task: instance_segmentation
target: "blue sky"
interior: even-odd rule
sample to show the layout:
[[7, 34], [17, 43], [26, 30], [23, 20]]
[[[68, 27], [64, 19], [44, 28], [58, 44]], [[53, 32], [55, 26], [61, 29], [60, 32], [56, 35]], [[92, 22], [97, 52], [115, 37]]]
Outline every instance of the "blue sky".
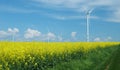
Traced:
[[91, 14], [90, 17], [90, 41], [120, 41], [120, 17], [120, 4], [119, 6], [120, 1], [118, 0], [0, 0], [0, 40], [13, 40], [13, 36], [14, 36], [14, 40], [19, 41], [48, 41], [46, 40], [55, 41], [86, 41], [86, 11], [90, 9], [94, 9]]

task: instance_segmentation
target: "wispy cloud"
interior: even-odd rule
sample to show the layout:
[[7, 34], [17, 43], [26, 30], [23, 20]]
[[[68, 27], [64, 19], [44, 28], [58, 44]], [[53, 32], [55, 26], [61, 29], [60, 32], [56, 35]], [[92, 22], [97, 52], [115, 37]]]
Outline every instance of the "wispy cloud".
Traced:
[[[57, 15], [53, 15], [52, 17], [59, 20], [65, 20], [78, 19], [85, 19], [87, 17], [79, 15], [75, 16], [63, 16]], [[95, 16], [90, 16], [90, 19], [99, 19], [99, 17]]]
[[79, 9], [84, 9], [82, 10], [89, 9], [95, 7], [102, 6], [106, 6], [117, 5], [115, 4], [119, 1], [117, 0], [90, 0], [92, 1], [84, 0], [32, 0], [32, 1], [45, 4], [49, 6], [53, 6], [65, 8]]
[[0, 11], [6, 12], [17, 13], [35, 13], [40, 12], [40, 11], [32, 9], [21, 8], [13, 6], [5, 5], [0, 5]]
[[[64, 16], [62, 15], [51, 13], [48, 12], [43, 10], [37, 9], [32, 9], [34, 8], [30, 9], [22, 7], [11, 6], [7, 5], [0, 5], [0, 11], [14, 13], [26, 13], [24, 14], [28, 13], [26, 14], [32, 13], [46, 16], [56, 19], [62, 20], [75, 19], [82, 19], [86, 17], [84, 16], [80, 16], [82, 15], [78, 16], [79, 15], [75, 16], [77, 15], [72, 16], [74, 15], [65, 16], [64, 14]], [[32, 0], [32, 1], [45, 4], [46, 5], [52, 5], [52, 7], [57, 6], [58, 8], [58, 5], [60, 9], [60, 7], [65, 8], [72, 8], [73, 10], [82, 11], [86, 9], [80, 8], [78, 8], [82, 6], [78, 6], [80, 2], [81, 3], [85, 1], [74, 0], [76, 1], [70, 0], [59, 0], [61, 1], [57, 0], [50, 0], [52, 1], [44, 0]], [[92, 19], [96, 19], [99, 17], [95, 16], [91, 16]], [[74, 6], [74, 7], [71, 6], [75, 5]]]
[[[51, 9], [51, 8], [55, 10], [56, 9], [65, 9], [63, 10], [70, 9], [71, 11], [75, 11], [81, 13], [79, 14], [83, 14], [80, 12], [84, 12], [89, 9], [95, 8], [95, 10], [100, 8], [101, 7], [105, 6], [105, 8], [112, 8], [110, 9], [114, 11], [111, 11], [111, 13], [109, 17], [105, 18], [106, 21], [115, 22], [120, 22], [120, 17], [119, 19], [120, 12], [120, 8], [119, 10], [120, 5], [119, 3], [120, 1], [116, 0], [89, 0], [91, 1], [85, 0], [29, 0], [27, 5], [32, 5], [29, 7], [31, 7], [31, 9], [26, 7], [9, 6], [5, 5], [0, 5], [0, 11], [1, 11], [5, 12], [4, 11], [16, 13], [31, 13], [43, 15], [56, 19], [62, 20], [73, 19], [81, 19], [85, 17], [83, 16], [79, 16], [73, 15], [75, 16], [69, 15], [71, 16], [65, 16], [57, 14], [46, 12], [48, 11], [38, 9], [38, 7], [36, 8], [34, 9], [33, 5], [30, 4], [28, 3], [30, 2], [34, 3], [34, 5], [37, 4], [41, 5], [39, 6], [40, 8], [42, 7]], [[98, 18], [97, 19], [101, 17], [98, 16], [92, 16], [90, 17], [94, 19]], [[45, 6], [42, 6], [43, 5]]]
[[[113, 10], [110, 15], [113, 15], [108, 17], [104, 20], [115, 22], [120, 22], [120, 17], [119, 19], [120, 12], [119, 14], [120, 10], [119, 12], [120, 8], [119, 10], [120, 4], [119, 5], [120, 1], [116, 0], [89, 0], [91, 1], [85, 0], [31, 0], [37, 3], [38, 4], [39, 3], [45, 5], [50, 8], [62, 9], [60, 8], [64, 9], [68, 8], [75, 11], [80, 12], [85, 12], [87, 10], [94, 8], [99, 9], [101, 7], [105, 7], [107, 11], [107, 8], [111, 8], [111, 10]], [[57, 19], [65, 20], [67, 18], [64, 16], [56, 16]], [[69, 17], [69, 19], [74, 19], [79, 17]], [[81, 18], [80, 16], [79, 18]]]
[[0, 38], [3, 38], [9, 36], [9, 34], [5, 31], [0, 31]]
[[117, 22], [120, 23], [120, 9], [116, 9], [118, 10], [114, 10], [113, 14], [109, 15], [112, 16], [108, 18], [107, 21], [113, 22]]

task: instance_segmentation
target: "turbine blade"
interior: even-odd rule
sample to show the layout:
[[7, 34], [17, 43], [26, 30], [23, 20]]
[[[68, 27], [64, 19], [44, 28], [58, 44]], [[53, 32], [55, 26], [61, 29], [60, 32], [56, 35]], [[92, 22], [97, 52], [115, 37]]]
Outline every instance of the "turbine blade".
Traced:
[[93, 8], [89, 10], [89, 13], [93, 13], [91, 12], [95, 9]]

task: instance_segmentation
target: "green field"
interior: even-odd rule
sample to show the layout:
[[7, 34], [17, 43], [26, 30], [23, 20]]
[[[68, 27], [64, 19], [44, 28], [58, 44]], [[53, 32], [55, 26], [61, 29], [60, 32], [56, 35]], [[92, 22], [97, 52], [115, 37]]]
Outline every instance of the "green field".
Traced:
[[[118, 54], [120, 53], [119, 51], [120, 43], [118, 42], [92, 42], [88, 43], [84, 42], [49, 42], [51, 43], [43, 42], [0, 42], [0, 70], [107, 70], [111, 69], [112, 70], [118, 67], [117, 69], [118, 69], [120, 64], [118, 63], [117, 62], [119, 62], [119, 58]], [[118, 64], [116, 65], [115, 65], [116, 63]]]

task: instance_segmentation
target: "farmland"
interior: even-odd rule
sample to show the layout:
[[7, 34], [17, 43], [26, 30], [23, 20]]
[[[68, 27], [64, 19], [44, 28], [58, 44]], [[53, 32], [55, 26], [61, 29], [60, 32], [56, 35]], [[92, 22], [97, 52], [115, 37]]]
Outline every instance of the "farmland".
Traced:
[[101, 68], [107, 60], [119, 47], [120, 42], [92, 42], [88, 43], [84, 42], [49, 42], [51, 43], [45, 42], [0, 42], [0, 70], [97, 70]]

